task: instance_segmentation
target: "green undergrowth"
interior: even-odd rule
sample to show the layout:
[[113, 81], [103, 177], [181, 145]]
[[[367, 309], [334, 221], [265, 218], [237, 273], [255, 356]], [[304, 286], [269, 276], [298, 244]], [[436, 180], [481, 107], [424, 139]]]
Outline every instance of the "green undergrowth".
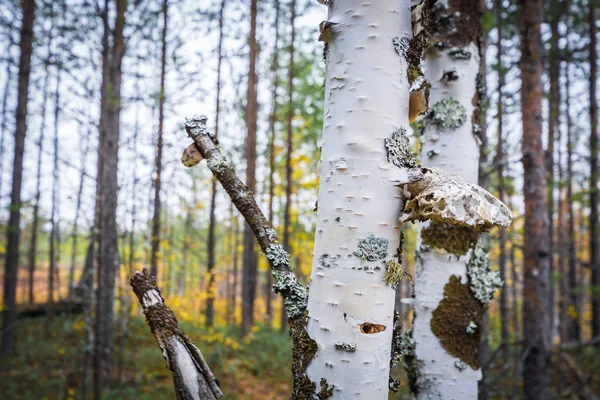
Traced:
[[[85, 342], [85, 326], [83, 317], [57, 317], [49, 323], [43, 318], [18, 320], [18, 353], [0, 365], [0, 391], [2, 399], [81, 399], [82, 395]], [[179, 326], [196, 342], [221, 384], [222, 389], [228, 399], [272, 399], [287, 398], [291, 392], [291, 341], [288, 334], [265, 327], [255, 327], [246, 339], [240, 339], [240, 330], [236, 327], [208, 329], [190, 324], [183, 323]], [[118, 336], [116, 342], [113, 384], [103, 398], [107, 399], [165, 399], [174, 398], [172, 379], [161, 353], [142, 317], [131, 319], [128, 338], [124, 347], [121, 380], [117, 378]], [[87, 381], [88, 397], [92, 398], [93, 389], [90, 370]]]

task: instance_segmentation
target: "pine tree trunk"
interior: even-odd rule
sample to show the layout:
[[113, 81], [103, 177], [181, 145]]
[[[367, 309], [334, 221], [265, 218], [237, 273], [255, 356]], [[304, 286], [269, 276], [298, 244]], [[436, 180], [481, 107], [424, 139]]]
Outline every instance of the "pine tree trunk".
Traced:
[[[287, 131], [286, 164], [286, 178], [285, 195], [283, 245], [285, 250], [290, 253], [290, 235], [292, 191], [293, 181], [292, 168], [293, 146], [293, 120], [295, 112], [293, 100], [294, 86], [293, 82], [294, 74], [295, 30], [296, 8], [296, 0], [291, 0], [290, 9], [291, 7], [291, 15], [289, 23], [291, 27], [290, 46], [289, 50], [290, 54], [288, 73], [288, 98]], [[281, 330], [285, 331], [287, 327], [287, 316], [285, 312], [285, 308], [282, 302], [281, 325]]]
[[[58, 131], [60, 111], [60, 95], [61, 73], [59, 66], [57, 72], [55, 96], [54, 101], [55, 102], [54, 115], [53, 160], [53, 174], [51, 214], [51, 231], [49, 241], [49, 260], [50, 264], [48, 282], [48, 299], [46, 311], [47, 317], [51, 319], [53, 315], [53, 310], [55, 282], [53, 281], [56, 273], [58, 277], [58, 262], [59, 257], [58, 253], [59, 243], [59, 214], [58, 203], [59, 171], [58, 155], [59, 149], [59, 135]], [[58, 281], [56, 286], [58, 290]]]
[[20, 37], [20, 51], [16, 117], [15, 142], [12, 175], [10, 214], [7, 229], [6, 259], [4, 273], [3, 307], [2, 316], [2, 329], [0, 349], [0, 356], [5, 356], [15, 351], [16, 332], [15, 327], [17, 314], [16, 303], [17, 279], [19, 260], [21, 202], [21, 191], [23, 171], [23, 162], [27, 129], [29, 82], [31, 67], [31, 58], [33, 47], [34, 32], [35, 0], [23, 0], [22, 4], [23, 10], [23, 16]]
[[161, 65], [160, 80], [159, 103], [159, 115], [157, 141], [157, 149], [155, 162], [156, 174], [154, 182], [154, 208], [152, 224], [152, 238], [151, 261], [151, 273], [158, 278], [158, 257], [160, 249], [161, 211], [161, 189], [163, 142], [164, 116], [165, 90], [165, 81], [167, 54], [167, 38], [166, 40], [168, 25], [168, 0], [163, 0], [162, 7], [163, 21], [163, 25], [161, 37]]
[[[215, 295], [214, 291], [215, 275], [214, 266], [215, 268], [215, 231], [216, 219], [215, 210], [216, 206], [217, 180], [213, 177], [211, 181], [211, 197], [208, 245], [208, 269], [207, 274], [209, 278], [207, 290], [206, 326], [209, 327], [213, 326], [214, 320], [214, 299]], [[222, 0], [220, 5], [219, 16], [219, 39], [217, 53], [218, 62], [217, 69], [216, 101], [215, 114], [215, 129], [214, 134], [218, 139], [219, 127], [221, 88], [221, 79], [223, 55], [224, 23], [224, 13], [226, 2]]]
[[124, 34], [127, 0], [115, 0], [116, 5], [115, 22], [111, 30], [108, 23], [108, 0], [106, 0], [103, 15], [105, 31], [103, 46], [103, 74], [101, 104], [100, 135], [101, 139], [100, 150], [102, 154], [99, 172], [102, 178], [97, 181], [101, 186], [99, 190], [99, 246], [97, 284], [97, 296], [94, 374], [94, 399], [100, 400], [104, 390], [109, 384], [113, 360], [114, 344], [114, 308], [115, 278], [119, 263], [116, 217], [118, 184], [117, 177], [119, 138], [120, 130], [120, 110], [122, 63], [125, 50], [125, 41]]
[[523, 310], [524, 368], [523, 374], [526, 399], [541, 399], [550, 398], [549, 354], [551, 327], [550, 323], [551, 303], [549, 275], [551, 254], [548, 234], [549, 226], [547, 202], [547, 183], [542, 144], [542, 100], [543, 50], [541, 42], [540, 27], [543, 21], [543, 2], [539, 0], [526, 1], [520, 0], [520, 16], [521, 56], [520, 65], [522, 81], [522, 87], [527, 89], [521, 91], [523, 130], [522, 151], [523, 155], [525, 212], [524, 219], [524, 288]]
[[[258, 48], [256, 38], [257, 12], [257, 0], [251, 0], [250, 9], [249, 57], [248, 92], [246, 110], [246, 124], [247, 128], [246, 145], [246, 184], [251, 192], [256, 192], [256, 153], [257, 119], [258, 108], [257, 87], [258, 78], [256, 72], [256, 68]], [[254, 305], [255, 301], [258, 269], [254, 235], [249, 225], [246, 222], [244, 230], [244, 249], [242, 275], [242, 336], [246, 335], [254, 324]]]
[[[505, 202], [505, 180], [504, 167], [506, 160], [504, 146], [504, 98], [503, 91], [506, 83], [505, 70], [502, 61], [503, 47], [502, 43], [504, 30], [503, 31], [504, 19], [501, 0], [496, 0], [495, 5], [498, 19], [497, 28], [497, 36], [498, 84], [497, 93], [498, 97], [497, 104], [497, 143], [495, 165], [498, 176], [498, 197], [500, 201]], [[501, 337], [502, 343], [507, 344], [509, 340], [510, 330], [509, 322], [508, 299], [508, 287], [504, 286], [500, 293], [500, 305]], [[500, 276], [503, 282], [507, 282], [507, 276], [506, 272], [507, 266], [506, 233], [506, 229], [500, 229], [499, 234], [499, 266]], [[504, 362], [508, 362], [510, 348], [505, 346], [502, 353]]]
[[[273, 226], [273, 207], [275, 184], [274, 180], [275, 172], [275, 145], [278, 102], [277, 92], [279, 85], [279, 77], [278, 73], [279, 65], [279, 24], [281, 11], [279, 0], [275, 0], [275, 30], [273, 54], [271, 69], [272, 76], [271, 97], [272, 105], [270, 117], [269, 160], [269, 188], [268, 215], [269, 223]], [[271, 272], [267, 270], [267, 276], [265, 288], [267, 323], [271, 325], [273, 316], [272, 299], [272, 289], [273, 281]]]
[[597, 45], [596, 12], [594, 2], [590, 2], [588, 6], [588, 19], [590, 40], [589, 49], [590, 77], [589, 86], [590, 108], [590, 204], [590, 265], [592, 273], [592, 336], [596, 337], [600, 336], [600, 241], [598, 204], [600, 201], [598, 187], [599, 183], [598, 174], [598, 156], [599, 152], [598, 135], [598, 111], [596, 89], [598, 69]]
[[[48, 96], [49, 79], [50, 75], [48, 69], [48, 63], [45, 66], [45, 74], [42, 93], [41, 120], [41, 125], [39, 137], [37, 144], [38, 146], [38, 154], [36, 180], [36, 187], [35, 202], [34, 206], [29, 250], [28, 269], [28, 281], [29, 303], [32, 304], [35, 302], [34, 293], [34, 277], [37, 264], [37, 245], [39, 230], [39, 213], [41, 193], [41, 175], [43, 155], [43, 148], [45, 144], [46, 116], [46, 108]], [[52, 41], [52, 33], [50, 33], [48, 41], [49, 51]]]
[[549, 16], [551, 35], [550, 42], [549, 67], [548, 75], [550, 83], [549, 92], [548, 128], [547, 147], [545, 155], [545, 164], [548, 178], [547, 199], [549, 250], [550, 257], [549, 258], [548, 281], [550, 284], [550, 316], [551, 338], [553, 338], [556, 324], [555, 309], [555, 287], [553, 279], [555, 265], [554, 254], [554, 240], [555, 236], [554, 219], [554, 211], [555, 207], [554, 203], [555, 181], [555, 146], [556, 138], [560, 124], [560, 91], [559, 87], [560, 67], [560, 57], [558, 45], [559, 37], [558, 27], [560, 20], [560, 15], [557, 2], [553, 0], [552, 5], [553, 15]]
[[[85, 178], [87, 174], [85, 165], [86, 165], [85, 156], [82, 157], [80, 179], [78, 187], [76, 203], [75, 214], [71, 236], [72, 249], [71, 250], [71, 264], [69, 270], [68, 292], [70, 297], [73, 295], [74, 285], [74, 278], [78, 246], [79, 227], [79, 223]], [[91, 135], [90, 129], [88, 128], [86, 136], [81, 140], [85, 140], [85, 145], [81, 147], [82, 155], [88, 154], [89, 147], [88, 145]]]
[[[578, 280], [576, 238], [575, 220], [576, 218], [573, 205], [575, 201], [573, 194], [573, 181], [574, 177], [573, 168], [573, 152], [576, 147], [573, 136], [573, 129], [570, 111], [570, 62], [567, 62], [565, 75], [566, 87], [566, 102], [567, 138], [567, 195], [568, 221], [568, 238], [567, 242], [568, 250], [568, 267], [566, 276], [564, 278], [566, 282], [565, 296], [567, 296], [567, 309], [565, 325], [567, 330], [566, 335], [567, 341], [581, 341], [580, 316], [581, 311], [578, 296], [578, 292], [579, 284]], [[568, 311], [570, 308], [574, 313]]]
[[[6, 73], [5, 71], [6, 79], [5, 84], [3, 92], [2, 103], [2, 109], [0, 117], [0, 154], [5, 154], [4, 145], [5, 138], [5, 134], [7, 130], [7, 113], [8, 105], [7, 105], [11, 90], [11, 86], [13, 79], [12, 67], [11, 62], [6, 62]], [[4, 158], [0, 163], [0, 199], [2, 196], [2, 189], [4, 166]], [[11, 44], [7, 47], [6, 54], [8, 54], [12, 45], [12, 40]]]

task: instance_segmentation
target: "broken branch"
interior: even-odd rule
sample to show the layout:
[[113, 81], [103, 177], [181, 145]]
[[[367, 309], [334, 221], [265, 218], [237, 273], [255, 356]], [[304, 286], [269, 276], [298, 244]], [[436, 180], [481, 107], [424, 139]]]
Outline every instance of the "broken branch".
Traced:
[[172, 310], [166, 306], [158, 288], [156, 284], [156, 279], [144, 268], [142, 272], [138, 271], [130, 278], [130, 284], [139, 300], [152, 333], [155, 338], [172, 373], [176, 392], [176, 399], [181, 400], [215, 400], [223, 397], [217, 381], [197, 346], [178, 326], [177, 320]]

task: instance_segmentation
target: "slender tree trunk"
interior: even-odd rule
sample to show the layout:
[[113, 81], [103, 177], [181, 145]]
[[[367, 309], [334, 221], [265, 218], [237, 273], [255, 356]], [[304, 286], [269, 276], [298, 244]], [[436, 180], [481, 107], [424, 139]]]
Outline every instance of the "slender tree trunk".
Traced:
[[554, 217], [555, 169], [555, 146], [556, 138], [560, 124], [560, 91], [559, 87], [560, 69], [560, 57], [558, 45], [559, 37], [558, 27], [560, 22], [559, 2], [553, 0], [552, 5], [552, 14], [550, 17], [550, 28], [551, 32], [549, 62], [549, 109], [547, 147], [545, 155], [545, 165], [548, 179], [547, 190], [548, 235], [549, 239], [548, 245], [549, 256], [548, 280], [550, 287], [550, 337], [553, 338], [556, 324], [555, 309], [555, 287], [553, 278], [554, 272], [554, 240], [555, 236], [554, 221]]
[[523, 126], [522, 157], [524, 172], [524, 198], [525, 202], [524, 229], [524, 288], [523, 313], [524, 329], [523, 333], [525, 358], [523, 371], [525, 395], [526, 399], [545, 399], [550, 397], [549, 354], [551, 327], [550, 322], [551, 304], [549, 272], [551, 262], [548, 213], [547, 202], [547, 182], [543, 156], [542, 139], [542, 100], [543, 50], [541, 42], [540, 27], [543, 21], [543, 2], [539, 0], [521, 1], [519, 28], [521, 37], [521, 56], [520, 65], [523, 89], [521, 93]]
[[[495, 5], [498, 19], [497, 28], [497, 40], [498, 80], [497, 120], [498, 124], [497, 131], [497, 143], [495, 165], [498, 176], [498, 197], [500, 201], [505, 202], [505, 182], [504, 167], [506, 160], [504, 146], [504, 97], [503, 92], [506, 81], [506, 73], [502, 62], [504, 29], [502, 0], [496, 0]], [[509, 324], [508, 297], [508, 286], [505, 284], [501, 291], [500, 296], [501, 339], [504, 344], [508, 343], [510, 335]], [[506, 230], [500, 228], [499, 235], [499, 266], [500, 276], [503, 282], [507, 282], [506, 267], [507, 269]], [[505, 346], [502, 353], [504, 362], [508, 362], [510, 348]]]
[[161, 40], [161, 65], [160, 80], [159, 103], [159, 115], [157, 141], [157, 149], [155, 162], [156, 174], [154, 182], [154, 211], [152, 223], [152, 239], [151, 262], [151, 273], [158, 278], [158, 257], [160, 249], [161, 209], [161, 200], [160, 198], [161, 188], [163, 142], [164, 116], [165, 90], [165, 81], [167, 54], [167, 44], [168, 14], [168, 0], [163, 0], [162, 6], [163, 20], [163, 24]]
[[[278, 102], [277, 92], [279, 85], [279, 77], [278, 73], [279, 67], [279, 35], [280, 15], [281, 13], [279, 0], [275, 0], [275, 33], [273, 55], [271, 66], [272, 81], [271, 92], [271, 97], [272, 105], [270, 117], [269, 159], [269, 190], [268, 215], [269, 223], [273, 226], [273, 207], [275, 183], [274, 181], [275, 171], [275, 157], [276, 149], [275, 145]], [[266, 307], [267, 317], [267, 323], [271, 325], [273, 316], [272, 299], [272, 289], [273, 281], [271, 272], [267, 270], [267, 276], [265, 290]]]
[[[69, 279], [68, 283], [69, 287], [68, 290], [69, 296], [73, 295], [74, 285], [74, 274], [77, 258], [79, 227], [79, 221], [81, 210], [82, 198], [86, 174], [86, 163], [85, 156], [82, 156], [81, 169], [82, 167], [80, 178], [77, 195], [75, 214], [71, 237], [72, 246], [71, 253], [71, 264], [69, 270]], [[87, 154], [89, 148], [88, 143], [91, 136], [91, 130], [88, 128], [85, 139], [85, 145], [81, 147], [82, 155]]]
[[[110, 383], [110, 374], [112, 369], [114, 346], [114, 300], [115, 278], [119, 263], [116, 217], [118, 185], [117, 174], [120, 124], [121, 75], [125, 44], [124, 31], [127, 0], [115, 0], [116, 5], [115, 22], [111, 30], [108, 24], [108, 0], [106, 0], [103, 15], [105, 30], [111, 31], [105, 33], [104, 40], [103, 75], [101, 105], [100, 135], [102, 142], [100, 148], [102, 153], [101, 162], [100, 197], [99, 254], [96, 320], [94, 385], [94, 398], [100, 400], [104, 390]], [[110, 35], [113, 40], [108, 40]]]
[[[48, 69], [48, 62], [45, 65], [45, 76], [43, 85], [41, 115], [41, 125], [39, 137], [37, 144], [38, 146], [38, 154], [36, 180], [36, 187], [35, 202], [33, 212], [32, 229], [29, 248], [28, 271], [28, 279], [29, 303], [32, 304], [35, 302], [34, 287], [34, 278], [37, 261], [37, 244], [39, 229], [39, 213], [41, 193], [41, 175], [43, 155], [43, 150], [45, 143], [46, 117], [46, 109], [48, 94], [49, 81], [50, 75]], [[48, 49], [50, 50], [52, 40], [52, 33], [50, 33]]]
[[[565, 74], [566, 88], [566, 96], [565, 100], [566, 104], [567, 136], [567, 195], [568, 221], [568, 238], [567, 242], [568, 250], [568, 269], [566, 279], [567, 283], [566, 287], [567, 305], [568, 303], [565, 323], [567, 332], [567, 341], [577, 341], [581, 340], [580, 318], [581, 311], [578, 293], [579, 285], [578, 279], [577, 262], [576, 236], [575, 221], [573, 186], [574, 173], [573, 172], [573, 152], [576, 146], [573, 136], [573, 129], [570, 111], [570, 91], [571, 87], [570, 78], [570, 62], [567, 62]], [[568, 312], [569, 309], [575, 312]]]
[[14, 157], [13, 162], [10, 213], [7, 229], [6, 259], [4, 273], [3, 307], [2, 316], [2, 329], [0, 349], [0, 358], [15, 352], [15, 345], [16, 333], [15, 329], [17, 313], [16, 306], [16, 291], [19, 260], [21, 201], [21, 192], [23, 169], [23, 162], [27, 125], [29, 82], [31, 67], [31, 58], [33, 47], [34, 32], [35, 0], [22, 0], [23, 16], [21, 29], [19, 69], [17, 100]]
[[598, 112], [596, 88], [598, 71], [596, 13], [594, 2], [589, 2], [588, 9], [588, 19], [590, 40], [589, 49], [590, 77], [589, 87], [590, 107], [590, 203], [590, 265], [592, 273], [592, 336], [596, 337], [600, 336], [600, 241], [598, 208], [600, 200], [598, 193], [598, 156], [599, 152], [598, 139]]
[[[0, 154], [5, 154], [4, 147], [5, 133], [7, 129], [7, 120], [8, 100], [10, 96], [10, 92], [11, 86], [13, 79], [13, 75], [11, 66], [11, 62], [6, 62], [6, 79], [4, 88], [3, 92], [2, 105], [2, 109], [0, 119]], [[0, 199], [2, 196], [3, 170], [4, 164], [4, 159], [0, 163]], [[8, 55], [12, 46], [12, 40], [11, 43], [7, 48], [6, 53]]]
[[[256, 178], [255, 174], [256, 164], [257, 115], [258, 109], [257, 86], [258, 79], [256, 69], [258, 47], [256, 39], [257, 11], [258, 0], [251, 0], [250, 11], [249, 56], [248, 91], [246, 110], [247, 135], [246, 140], [246, 184], [251, 192], [256, 192]], [[246, 335], [250, 330], [254, 322], [254, 306], [256, 295], [257, 273], [257, 258], [255, 250], [255, 239], [250, 227], [246, 222], [244, 232], [244, 249], [242, 279], [242, 336]]]
[[[214, 299], [215, 295], [214, 291], [215, 275], [215, 233], [216, 217], [215, 213], [217, 189], [217, 182], [214, 176], [211, 180], [211, 197], [208, 244], [208, 274], [207, 296], [206, 319], [206, 326], [209, 327], [213, 326], [214, 320]], [[214, 134], [218, 139], [219, 127], [220, 107], [222, 62], [223, 58], [224, 20], [225, 0], [222, 0], [220, 5], [219, 18], [219, 39], [217, 53], [218, 62], [217, 69], [216, 101], [215, 122], [215, 129]]]
[[[59, 176], [59, 165], [58, 161], [59, 143], [59, 135], [58, 131], [60, 112], [60, 96], [61, 74], [60, 67], [57, 67], [56, 87], [55, 94], [54, 122], [53, 153], [53, 178], [52, 193], [51, 216], [51, 231], [49, 241], [49, 262], [50, 264], [48, 282], [48, 299], [46, 313], [47, 317], [51, 319], [53, 315], [53, 310], [55, 282], [54, 281], [55, 274], [58, 274], [58, 238], [60, 229], [59, 224], [58, 196]], [[58, 287], [58, 280], [56, 286]]]
[[240, 245], [239, 240], [239, 226], [237, 218], [234, 218], [232, 223], [234, 224], [233, 228], [234, 242], [233, 265], [233, 269], [232, 300], [232, 304], [233, 324], [236, 325], [238, 324], [237, 313], [237, 307], [238, 285], [238, 278], [239, 248]]
[[[293, 120], [295, 112], [293, 100], [294, 86], [293, 82], [294, 74], [295, 30], [296, 8], [296, 0], [292, 0], [290, 5], [291, 11], [290, 24], [291, 28], [290, 49], [290, 57], [288, 73], [288, 104], [287, 127], [286, 174], [285, 198], [284, 213], [284, 223], [283, 244], [285, 251], [290, 252], [290, 231], [291, 217], [290, 213], [292, 198], [291, 200], [293, 181], [292, 168], [293, 146]], [[285, 312], [285, 308], [282, 302], [281, 325], [281, 330], [285, 331], [287, 327], [287, 316]]]

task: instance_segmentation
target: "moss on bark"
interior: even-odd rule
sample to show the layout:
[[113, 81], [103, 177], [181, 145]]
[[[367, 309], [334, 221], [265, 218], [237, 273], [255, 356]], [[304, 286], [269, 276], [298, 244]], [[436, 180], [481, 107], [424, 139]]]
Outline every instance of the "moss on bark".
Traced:
[[480, 234], [471, 228], [434, 221], [431, 221], [429, 225], [421, 231], [421, 235], [423, 244], [433, 248], [445, 250], [446, 252], [458, 255], [464, 255], [474, 246], [478, 239]]
[[480, 368], [479, 352], [481, 333], [479, 328], [472, 329], [473, 325], [482, 326], [482, 318], [486, 308], [473, 296], [468, 282], [463, 284], [458, 276], [453, 275], [444, 288], [444, 297], [432, 314], [431, 327], [432, 332], [438, 337], [443, 348], [451, 355], [457, 358], [475, 370]]

